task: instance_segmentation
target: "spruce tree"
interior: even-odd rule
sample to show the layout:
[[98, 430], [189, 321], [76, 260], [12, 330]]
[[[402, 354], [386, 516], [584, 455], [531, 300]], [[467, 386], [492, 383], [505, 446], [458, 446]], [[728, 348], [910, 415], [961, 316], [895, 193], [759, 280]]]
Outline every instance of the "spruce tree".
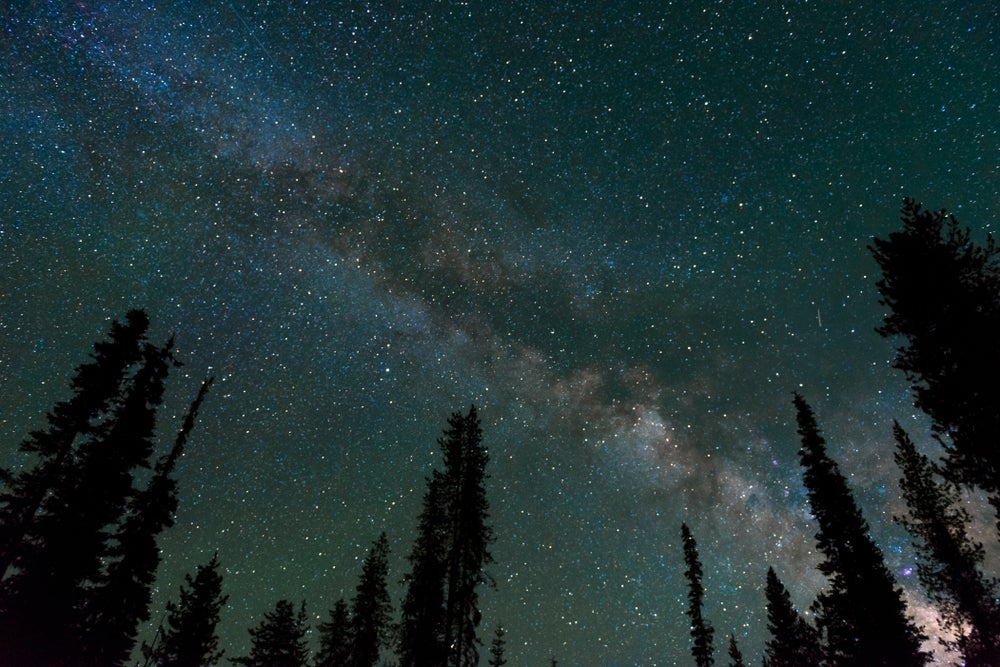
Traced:
[[491, 667], [501, 667], [507, 663], [505, 655], [505, 647], [506, 643], [505, 636], [506, 632], [502, 625], [498, 625], [490, 646], [490, 658], [488, 664]]
[[379, 659], [381, 649], [388, 645], [392, 609], [387, 587], [389, 544], [384, 531], [371, 547], [362, 567], [361, 574], [352, 603], [351, 624], [351, 667], [374, 667]]
[[443, 479], [439, 474], [428, 480], [418, 527], [418, 534], [410, 555], [411, 572], [403, 578], [407, 588], [402, 604], [398, 651], [400, 667], [440, 667], [444, 665], [448, 654], [445, 646], [444, 629], [445, 569], [446, 541], [445, 521], [448, 513], [443, 501], [444, 494]]
[[984, 576], [981, 570], [984, 553], [983, 545], [969, 535], [970, 515], [961, 505], [961, 494], [956, 486], [935, 476], [935, 467], [925, 455], [918, 453], [912, 441], [899, 424], [894, 423], [896, 445], [895, 460], [902, 472], [900, 485], [909, 513], [896, 518], [914, 538], [917, 552], [917, 574], [930, 599], [937, 607], [944, 627], [956, 634], [958, 640], [946, 643], [960, 652], [967, 667], [986, 667], [1000, 665], [1000, 608], [997, 603], [998, 593], [996, 580]]
[[788, 592], [773, 569], [769, 567], [767, 574], [766, 591], [768, 626], [770, 636], [765, 645], [765, 658], [769, 667], [797, 667], [801, 665], [820, 665], [823, 658], [818, 632], [795, 610]]
[[903, 230], [890, 233], [887, 239], [875, 239], [870, 247], [883, 275], [877, 283], [883, 305], [890, 309], [878, 331], [883, 337], [902, 337], [906, 343], [898, 349], [893, 365], [904, 372], [913, 390], [916, 406], [931, 417], [935, 433], [947, 443], [945, 470], [953, 481], [980, 487], [987, 492], [1000, 518], [1000, 398], [1000, 347], [995, 342], [1000, 339], [1000, 251], [990, 236], [983, 245], [972, 241], [970, 232], [944, 211], [926, 212], [913, 199], [906, 199], [902, 211]]
[[128, 503], [125, 519], [120, 525], [108, 554], [105, 572], [90, 591], [83, 635], [86, 639], [82, 652], [93, 667], [125, 666], [135, 644], [138, 625], [149, 619], [150, 592], [160, 560], [160, 552], [156, 542], [160, 533], [172, 525], [178, 502], [176, 495], [176, 482], [171, 475], [192, 430], [200, 407], [211, 384], [210, 378], [204, 382], [186, 415], [181, 428], [169, 453], [160, 458], [147, 488], [133, 494]]
[[0, 493], [0, 579], [4, 578], [23, 545], [25, 534], [32, 524], [44, 498], [57, 485], [65, 483], [74, 462], [74, 448], [79, 437], [93, 434], [106, 417], [112, 401], [118, 396], [129, 368], [139, 360], [149, 323], [148, 317], [142, 310], [132, 310], [127, 313], [125, 325], [113, 321], [108, 340], [95, 343], [91, 362], [80, 365], [70, 383], [74, 395], [69, 400], [58, 403], [46, 416], [48, 429], [33, 431], [20, 446], [20, 451], [37, 457], [34, 466], [16, 473], [4, 472], [4, 487]]
[[812, 409], [801, 396], [795, 393], [794, 402], [802, 445], [799, 454], [804, 471], [803, 478], [812, 512], [819, 526], [816, 536], [818, 549], [824, 557], [818, 568], [829, 580], [831, 586], [820, 594], [816, 602], [818, 624], [825, 633], [827, 642], [827, 663], [829, 667], [914, 667], [926, 665], [929, 656], [920, 649], [923, 636], [908, 616], [902, 593], [884, 562], [882, 554], [869, 535], [869, 529], [837, 464], [828, 455]]
[[218, 647], [217, 624], [228, 597], [222, 594], [222, 576], [219, 570], [218, 553], [207, 564], [198, 566], [195, 576], [185, 575], [185, 583], [180, 588], [178, 602], [167, 602], [166, 624], [159, 632], [158, 641], [151, 646], [144, 646], [143, 651], [149, 663], [158, 667], [202, 667], [218, 663], [225, 652]]
[[454, 413], [448, 421], [448, 427], [438, 442], [443, 454], [443, 470], [435, 470], [429, 480], [416, 541], [410, 556], [411, 572], [406, 576], [407, 592], [403, 603], [399, 650], [402, 667], [474, 667], [479, 661], [477, 628], [481, 620], [477, 588], [488, 581], [484, 569], [493, 560], [489, 550], [493, 536], [484, 484], [489, 456], [482, 442], [482, 434], [476, 410], [473, 405], [467, 415]]
[[309, 655], [305, 637], [307, 631], [305, 605], [303, 601], [297, 614], [291, 601], [279, 600], [272, 612], [265, 613], [264, 618], [258, 626], [249, 630], [251, 637], [251, 653], [247, 656], [236, 658], [234, 662], [249, 667], [306, 667]]
[[729, 641], [728, 652], [730, 659], [729, 667], [746, 667], [745, 661], [736, 641], [734, 634], [729, 634]]
[[697, 544], [687, 525], [682, 523], [681, 530], [685, 563], [686, 567], [685, 574], [689, 589], [688, 596], [689, 602], [688, 615], [691, 621], [691, 628], [690, 632], [692, 639], [691, 652], [697, 667], [711, 667], [714, 663], [712, 642], [715, 628], [703, 617], [703, 608], [704, 588], [702, 582], [703, 573], [697, 549]]
[[352, 639], [350, 613], [346, 602], [341, 598], [335, 604], [334, 608], [329, 611], [330, 619], [319, 626], [319, 635], [320, 647], [316, 657], [314, 667], [346, 667], [350, 662]]
[[73, 466], [47, 494], [25, 535], [25, 542], [14, 560], [15, 571], [3, 582], [2, 608], [3, 644], [24, 665], [51, 665], [80, 660], [77, 656], [90, 640], [86, 633], [88, 608], [92, 605], [91, 592], [101, 578], [104, 561], [109, 557], [110, 537], [108, 530], [122, 519], [132, 488], [132, 471], [147, 464], [152, 451], [156, 409], [162, 400], [165, 380], [173, 360], [171, 345], [160, 348], [147, 343], [143, 347], [141, 365], [125, 385], [108, 418], [93, 430], [74, 454]]
[[483, 568], [493, 560], [488, 546], [493, 542], [492, 528], [489, 523], [489, 508], [485, 492], [486, 466], [490, 458], [482, 441], [482, 433], [476, 410], [473, 405], [466, 416], [456, 413], [449, 419], [449, 426], [440, 442], [444, 455], [445, 499], [449, 512], [447, 522], [448, 538], [445, 613], [445, 646], [450, 647], [448, 662], [452, 667], [476, 667], [479, 659], [477, 630], [482, 617], [478, 605], [478, 585], [488, 582]]

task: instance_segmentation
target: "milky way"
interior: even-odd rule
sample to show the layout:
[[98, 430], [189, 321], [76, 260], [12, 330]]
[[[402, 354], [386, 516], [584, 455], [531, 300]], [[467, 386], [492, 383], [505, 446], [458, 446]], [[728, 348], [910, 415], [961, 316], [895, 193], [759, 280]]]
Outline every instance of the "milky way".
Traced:
[[426, 475], [439, 460], [435, 442], [450, 413], [477, 404], [492, 458], [488, 491], [496, 534], [493, 590], [483, 592], [485, 638], [499, 622], [507, 628], [511, 665], [670, 665], [690, 662], [679, 523], [692, 526], [706, 571], [707, 615], [722, 637], [732, 632], [755, 663], [765, 640], [763, 576], [772, 563], [803, 609], [822, 586], [798, 464], [791, 391], [811, 401], [892, 568], [913, 596], [913, 612], [929, 624], [933, 618], [911, 578], [913, 551], [890, 515], [901, 510], [891, 458], [891, 422], [899, 418], [930, 448], [904, 379], [889, 366], [894, 346], [873, 333], [881, 318], [868, 242], [894, 229], [904, 195], [951, 210], [982, 234], [1000, 214], [999, 10], [979, 2], [888, 2], [875, 9], [820, 2], [410, 3], [301, 2], [15, 3], [2, 19], [0, 90], [5, 119], [0, 157], [0, 459], [18, 464], [17, 444], [66, 393], [66, 379], [98, 337], [131, 306], [148, 309], [158, 338], [175, 331], [183, 367], [173, 375], [162, 423], [167, 434], [207, 374], [217, 378], [179, 471], [181, 503], [176, 526], [166, 533], [155, 605], [175, 595], [183, 576], [218, 550], [230, 603], [219, 628], [231, 658], [247, 651], [247, 631], [279, 598], [304, 599], [317, 620], [340, 596], [351, 596], [367, 546], [385, 529], [393, 546], [391, 591], [397, 604]]

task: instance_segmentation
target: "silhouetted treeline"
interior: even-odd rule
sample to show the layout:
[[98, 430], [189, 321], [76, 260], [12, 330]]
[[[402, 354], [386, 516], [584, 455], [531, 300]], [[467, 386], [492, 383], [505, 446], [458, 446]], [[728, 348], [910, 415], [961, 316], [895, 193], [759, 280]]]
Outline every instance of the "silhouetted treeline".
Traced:
[[[96, 342], [90, 359], [78, 367], [70, 383], [71, 396], [46, 415], [46, 428], [32, 432], [19, 448], [33, 461], [18, 471], [0, 470], [0, 664], [24, 667], [115, 667], [130, 664], [139, 626], [150, 618], [151, 589], [160, 560], [157, 537], [172, 524], [178, 504], [175, 470], [212, 381], [202, 384], [170, 448], [156, 457], [157, 408], [161, 405], [170, 369], [181, 365], [174, 357], [172, 339], [159, 346], [147, 341], [149, 317], [141, 310], [131, 310], [123, 323], [114, 322], [106, 339]], [[320, 649], [314, 667], [372, 667], [393, 651], [422, 667], [467, 667], [479, 664], [479, 587], [488, 581], [484, 568], [493, 560], [489, 549], [493, 536], [484, 484], [488, 459], [475, 406], [466, 414], [452, 414], [440, 443], [444, 465], [428, 479], [417, 539], [409, 559], [413, 570], [405, 577], [407, 592], [397, 633], [388, 586], [389, 541], [383, 532], [365, 558], [351, 605], [340, 599], [319, 628]], [[195, 667], [217, 663], [225, 653], [218, 644], [217, 623], [227, 600], [217, 555], [181, 585], [178, 598], [167, 603], [164, 617], [154, 637], [141, 645], [146, 664], [161, 667]], [[250, 632], [251, 652], [232, 661], [250, 667], [301, 667], [310, 662], [305, 605], [281, 599]], [[494, 660], [504, 664], [502, 641], [492, 646]]]
[[[984, 490], [997, 515], [1000, 533], [1000, 331], [1000, 254], [991, 236], [981, 245], [945, 211], [928, 212], [909, 198], [902, 207], [902, 228], [869, 247], [883, 274], [876, 284], [887, 312], [878, 334], [904, 339], [893, 362], [913, 388], [914, 404], [932, 419], [931, 437], [939, 446], [939, 462], [919, 453], [907, 433], [896, 423], [893, 429], [894, 459], [901, 471], [900, 492], [908, 511], [895, 519], [909, 531], [916, 549], [918, 578], [949, 636], [934, 639], [957, 653], [966, 667], [1000, 666], [1000, 610], [997, 579], [982, 570], [985, 549], [970, 536], [971, 517], [964, 506], [959, 487]], [[829, 455], [813, 410], [801, 395], [793, 396], [801, 445], [799, 456], [810, 507], [817, 524], [816, 543], [827, 585], [811, 606], [815, 627], [797, 612], [773, 567], [766, 576], [768, 632], [763, 663], [766, 667], [821, 665], [825, 667], [918, 666], [927, 664], [926, 637], [914, 621], [837, 463]], [[682, 525], [692, 608], [692, 655], [697, 665], [711, 664], [711, 634], [698, 629], [711, 627], [701, 616], [700, 566], [691, 568], [693, 539]], [[731, 665], [743, 660], [731, 651]]]
[[[46, 667], [69, 665], [124, 666], [134, 646], [139, 625], [149, 618], [150, 591], [160, 559], [157, 537], [172, 524], [177, 502], [173, 473], [211, 380], [203, 385], [170, 449], [157, 458], [155, 441], [157, 408], [161, 404], [169, 371], [180, 364], [174, 357], [172, 339], [159, 346], [146, 340], [149, 319], [143, 311], [130, 310], [124, 323], [114, 322], [106, 339], [96, 343], [89, 361], [80, 365], [70, 383], [71, 398], [56, 404], [46, 416], [46, 428], [32, 432], [19, 448], [35, 460], [17, 472], [3, 470], [0, 500], [0, 652], [6, 664]], [[139, 482], [136, 471], [153, 468], [149, 481]]]
[[[71, 377], [68, 398], [56, 404], [19, 448], [30, 462], [17, 470], [0, 470], [0, 663], [30, 667], [115, 667], [130, 664], [140, 625], [150, 619], [151, 592], [160, 560], [158, 537], [171, 526], [178, 506], [176, 467], [212, 382], [205, 380], [169, 446], [157, 445], [157, 415], [175, 359], [172, 338], [158, 345], [148, 340], [149, 317], [135, 309], [115, 323]], [[984, 546], [972, 537], [972, 518], [963, 503], [962, 488], [984, 491], [1000, 523], [1000, 305], [1000, 255], [991, 237], [980, 244], [945, 211], [930, 213], [908, 198], [902, 207], [901, 228], [869, 246], [882, 272], [877, 284], [887, 314], [877, 333], [903, 341], [893, 362], [913, 389], [914, 404], [929, 416], [938, 459], [922, 454], [897, 422], [883, 444], [900, 469], [900, 496], [908, 509], [896, 519], [914, 539], [918, 578], [948, 635], [936, 638], [970, 667], [1000, 666], [1000, 583], [983, 568]], [[475, 667], [481, 659], [479, 591], [492, 582], [486, 573], [494, 537], [485, 490], [489, 458], [475, 407], [451, 415], [440, 440], [441, 464], [427, 479], [397, 618], [389, 588], [389, 539], [383, 532], [372, 542], [350, 601], [338, 600], [318, 628], [318, 652], [310, 656], [306, 601], [277, 600], [249, 632], [250, 653], [230, 659], [247, 667], [372, 667], [397, 659], [399, 667]], [[768, 622], [763, 662], [766, 667], [919, 667], [929, 663], [925, 632], [917, 625], [838, 463], [830, 456], [816, 414], [803, 395], [791, 397], [800, 439], [799, 458], [826, 584], [810, 607], [810, 619], [794, 607], [777, 563], [761, 575]], [[227, 600], [217, 555], [188, 576], [164, 611], [155, 635], [141, 644], [147, 666], [194, 667], [214, 664], [224, 657], [216, 629]], [[704, 612], [703, 570], [694, 535], [685, 522], [681, 527], [693, 662], [700, 667], [715, 665], [714, 628]], [[487, 663], [507, 665], [505, 629], [496, 623]], [[728, 635], [728, 665], [747, 665], [734, 633]]]

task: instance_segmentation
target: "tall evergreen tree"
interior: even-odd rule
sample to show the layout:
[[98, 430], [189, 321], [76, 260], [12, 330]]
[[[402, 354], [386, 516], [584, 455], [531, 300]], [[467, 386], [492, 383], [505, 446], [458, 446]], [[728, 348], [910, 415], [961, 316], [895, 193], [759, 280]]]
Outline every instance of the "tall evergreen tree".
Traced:
[[997, 603], [998, 589], [996, 580], [984, 576], [981, 570], [984, 553], [983, 545], [969, 536], [970, 515], [961, 505], [961, 496], [957, 487], [935, 476], [935, 467], [926, 456], [918, 453], [912, 441], [899, 424], [894, 423], [896, 446], [895, 459], [902, 472], [900, 483], [908, 514], [896, 518], [915, 539], [918, 577], [932, 602], [937, 606], [944, 626], [956, 634], [958, 640], [948, 643], [960, 652], [967, 667], [984, 667], [1000, 665], [1000, 608]]
[[446, 518], [449, 514], [443, 502], [444, 490], [442, 476], [436, 475], [428, 481], [418, 527], [418, 534], [409, 558], [412, 570], [404, 579], [407, 589], [402, 603], [399, 639], [399, 658], [401, 667], [440, 667], [444, 665], [448, 656], [444, 635], [444, 584], [446, 576]]
[[319, 625], [319, 633], [320, 647], [316, 657], [314, 667], [346, 667], [350, 662], [352, 639], [350, 614], [346, 602], [341, 598], [336, 602], [334, 608], [329, 612], [330, 620]]
[[155, 667], [202, 667], [215, 664], [222, 658], [224, 651], [220, 649], [216, 630], [221, 611], [229, 597], [222, 594], [222, 576], [219, 570], [218, 553], [207, 564], [198, 566], [195, 576], [185, 575], [185, 583], [180, 588], [178, 602], [167, 602], [166, 624], [159, 632], [159, 641], [150, 646], [143, 646], [143, 652]]
[[210, 379], [205, 381], [189, 409], [171, 450], [157, 462], [153, 476], [145, 490], [133, 494], [129, 501], [125, 518], [118, 530], [108, 555], [106, 570], [95, 586], [88, 594], [89, 601], [86, 610], [83, 653], [94, 667], [125, 666], [135, 645], [139, 624], [149, 619], [150, 591], [160, 560], [160, 553], [157, 543], [158, 535], [173, 524], [173, 518], [177, 509], [176, 482], [171, 476], [195, 423], [198, 411], [211, 384]]
[[747, 667], [734, 635], [735, 634], [730, 633], [729, 638], [728, 652], [730, 659], [729, 667]]
[[765, 660], [770, 667], [797, 667], [803, 665], [821, 665], [823, 656], [818, 632], [795, 610], [788, 592], [776, 574], [773, 568], [769, 568], [767, 574], [766, 593], [768, 625], [770, 636], [765, 645]]
[[387, 587], [389, 544], [384, 531], [371, 547], [362, 567], [362, 571], [352, 603], [351, 626], [352, 647], [351, 652], [351, 667], [374, 667], [379, 659], [381, 648], [388, 645], [392, 609]]
[[929, 656], [920, 649], [923, 636], [908, 616], [902, 593], [884, 562], [882, 554], [869, 535], [869, 529], [837, 464], [828, 455], [812, 409], [800, 395], [795, 394], [794, 402], [802, 445], [799, 453], [810, 506], [819, 526], [816, 536], [818, 549], [824, 557], [818, 568], [830, 580], [830, 588], [819, 595], [816, 604], [819, 625], [827, 637], [827, 664], [831, 667], [913, 667], [926, 665]]
[[688, 582], [689, 592], [688, 591], [689, 607], [687, 613], [691, 620], [691, 633], [692, 641], [691, 652], [697, 667], [710, 667], [714, 664], [713, 645], [714, 627], [703, 617], [703, 607], [704, 589], [702, 581], [703, 573], [697, 549], [697, 544], [687, 525], [682, 522], [681, 531], [686, 569], [685, 576]]
[[100, 579], [104, 561], [109, 555], [110, 536], [107, 529], [120, 522], [132, 490], [132, 473], [137, 467], [147, 465], [153, 448], [156, 409], [162, 400], [165, 379], [173, 360], [171, 345], [160, 348], [147, 343], [143, 348], [141, 365], [125, 385], [109, 416], [74, 453], [74, 466], [47, 494], [25, 535], [25, 541], [14, 561], [15, 571], [3, 582], [2, 617], [3, 634], [0, 643], [17, 656], [20, 664], [54, 665], [79, 661], [80, 647], [89, 643], [85, 630], [91, 591]]
[[403, 604], [399, 651], [403, 667], [473, 667], [479, 660], [477, 628], [481, 620], [477, 588], [488, 580], [483, 569], [493, 560], [488, 548], [493, 539], [485, 490], [486, 468], [489, 458], [482, 440], [482, 432], [474, 405], [467, 415], [453, 414], [439, 443], [443, 453], [443, 470], [435, 470], [428, 484], [416, 542], [410, 556], [411, 572], [406, 578], [408, 588]]
[[501, 667], [507, 663], [505, 652], [505, 647], [506, 643], [505, 636], [506, 632], [502, 625], [498, 625], [490, 646], [490, 658], [488, 664], [491, 667]]
[[931, 417], [935, 433], [946, 438], [947, 453], [945, 470], [954, 481], [984, 488], [1000, 517], [1000, 392], [1000, 347], [995, 342], [1000, 339], [1000, 250], [989, 236], [983, 246], [972, 241], [970, 232], [944, 211], [926, 212], [913, 199], [906, 199], [902, 211], [903, 230], [890, 233], [887, 239], [874, 239], [871, 250], [882, 271], [882, 278], [877, 282], [882, 304], [890, 309], [879, 332], [884, 337], [903, 337], [906, 343], [898, 349], [893, 365], [904, 372], [912, 387], [916, 405]]
[[108, 340], [95, 343], [90, 362], [80, 365], [70, 383], [74, 395], [68, 400], [56, 404], [51, 412], [46, 415], [48, 429], [33, 431], [20, 446], [20, 451], [37, 457], [36, 465], [15, 474], [4, 471], [4, 487], [0, 494], [0, 579], [4, 578], [23, 544], [26, 533], [47, 494], [57, 485], [63, 483], [74, 463], [74, 448], [79, 437], [92, 435], [106, 417], [112, 401], [119, 395], [128, 370], [141, 356], [149, 319], [142, 310], [132, 310], [127, 313], [125, 325], [113, 321]]
[[251, 653], [247, 656], [236, 658], [234, 662], [249, 667], [306, 667], [309, 655], [305, 637], [307, 631], [305, 605], [303, 601], [297, 614], [291, 601], [279, 600], [272, 612], [265, 613], [264, 618], [258, 626], [249, 630], [251, 637]]
[[489, 455], [482, 441], [482, 433], [476, 410], [473, 405], [466, 416], [456, 413], [449, 419], [449, 426], [440, 442], [444, 455], [444, 494], [448, 511], [447, 527], [448, 531], [447, 572], [445, 611], [445, 646], [449, 647], [448, 664], [454, 667], [475, 667], [479, 661], [477, 629], [482, 617], [478, 605], [478, 585], [488, 582], [483, 568], [493, 560], [488, 546], [493, 542], [492, 528], [489, 523], [489, 508], [484, 485]]

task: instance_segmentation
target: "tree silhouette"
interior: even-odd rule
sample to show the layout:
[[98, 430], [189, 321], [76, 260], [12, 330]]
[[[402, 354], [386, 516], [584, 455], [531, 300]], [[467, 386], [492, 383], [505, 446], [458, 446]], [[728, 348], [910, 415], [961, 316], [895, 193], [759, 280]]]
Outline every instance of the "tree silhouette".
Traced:
[[153, 448], [156, 410], [162, 399], [165, 379], [173, 362], [172, 343], [160, 348], [147, 343], [143, 345], [139, 368], [125, 383], [106, 420], [91, 428], [88, 439], [72, 452], [73, 462], [46, 494], [31, 524], [25, 530], [23, 543], [14, 560], [14, 570], [3, 583], [0, 645], [22, 665], [49, 665], [78, 659], [79, 647], [90, 645], [86, 633], [88, 612], [98, 601], [90, 593], [103, 577], [105, 560], [111, 555], [109, 530], [121, 521], [132, 492], [132, 471], [147, 464]]
[[505, 636], [506, 632], [502, 625], [498, 625], [490, 646], [490, 658], [488, 664], [491, 667], [501, 667], [507, 663], [505, 655], [505, 647], [506, 643]]
[[929, 656], [920, 649], [923, 636], [908, 616], [902, 593], [885, 564], [882, 554], [870, 537], [868, 527], [837, 464], [827, 454], [825, 442], [820, 434], [812, 409], [800, 395], [795, 394], [794, 402], [802, 445], [799, 453], [804, 472], [803, 477], [810, 505], [819, 527], [816, 537], [818, 549], [825, 556], [818, 569], [831, 580], [829, 589], [819, 594], [816, 605], [819, 626], [827, 636], [827, 664], [831, 667], [913, 667], [925, 665]]
[[797, 667], [801, 665], [821, 665], [823, 658], [818, 632], [794, 609], [788, 592], [773, 569], [769, 567], [767, 574], [766, 592], [769, 638], [765, 645], [765, 656], [769, 667]]
[[697, 667], [711, 667], [714, 663], [712, 642], [713, 642], [714, 629], [703, 616], [703, 606], [704, 590], [702, 582], [703, 573], [697, 550], [697, 545], [687, 525], [682, 523], [681, 531], [686, 569], [685, 576], [688, 582], [689, 592], [688, 591], [689, 607], [687, 613], [691, 620], [691, 633], [692, 641], [691, 652]]
[[79, 366], [70, 384], [74, 395], [71, 399], [56, 404], [51, 412], [46, 415], [48, 429], [33, 431], [20, 446], [20, 451], [35, 455], [38, 460], [33, 467], [14, 474], [3, 470], [4, 489], [0, 493], [0, 578], [4, 578], [22, 546], [25, 534], [32, 524], [44, 498], [54, 486], [65, 482], [64, 478], [70, 471], [76, 438], [93, 434], [107, 415], [111, 402], [119, 395], [128, 369], [140, 359], [149, 323], [147, 315], [142, 310], [132, 310], [127, 313], [125, 325], [113, 321], [108, 340], [95, 343], [92, 361]]
[[745, 661], [736, 641], [734, 634], [730, 633], [729, 637], [728, 652], [730, 659], [729, 667], [746, 667]]
[[446, 519], [449, 514], [444, 503], [443, 477], [437, 473], [428, 481], [418, 527], [418, 534], [409, 557], [412, 571], [403, 578], [407, 586], [401, 609], [402, 614], [399, 637], [400, 667], [437, 667], [445, 664], [447, 656], [444, 634], [444, 584], [446, 576]]
[[336, 602], [334, 608], [329, 612], [330, 620], [319, 625], [319, 632], [320, 648], [315, 659], [314, 667], [344, 667], [349, 664], [351, 652], [352, 639], [350, 613], [346, 603], [342, 597]]
[[887, 239], [875, 239], [869, 248], [881, 268], [882, 278], [877, 282], [882, 304], [890, 309], [878, 331], [884, 337], [903, 337], [906, 343], [898, 349], [893, 365], [904, 372], [912, 387], [916, 406], [932, 418], [934, 432], [946, 440], [946, 471], [955, 482], [978, 486], [986, 491], [1000, 518], [1000, 381], [1000, 347], [995, 342], [1000, 339], [1000, 252], [990, 236], [984, 246], [973, 242], [968, 228], [960, 228], [955, 218], [944, 211], [926, 212], [913, 199], [906, 199], [902, 211], [903, 230], [890, 233]]
[[482, 440], [482, 434], [476, 410], [473, 405], [466, 416], [456, 413], [449, 419], [449, 426], [440, 442], [444, 456], [443, 486], [447, 513], [448, 546], [447, 555], [447, 595], [445, 603], [445, 647], [451, 647], [447, 664], [457, 667], [475, 667], [479, 662], [477, 629], [482, 617], [478, 605], [478, 586], [486, 581], [484, 567], [493, 560], [488, 546], [493, 542], [492, 528], [489, 524], [489, 509], [484, 485], [489, 457]]
[[351, 625], [352, 646], [351, 651], [351, 667], [373, 667], [378, 661], [381, 648], [388, 645], [392, 609], [387, 587], [389, 545], [384, 531], [371, 547], [362, 567], [362, 571], [352, 604]]
[[983, 575], [980, 569], [984, 556], [983, 545], [971, 538], [968, 531], [971, 517], [961, 505], [961, 495], [957, 487], [935, 477], [935, 468], [926, 456], [918, 453], [909, 437], [899, 424], [894, 423], [896, 446], [895, 459], [902, 472], [900, 486], [908, 508], [908, 514], [896, 518], [915, 539], [918, 577], [932, 602], [937, 606], [944, 626], [956, 634], [959, 639], [947, 643], [959, 650], [967, 667], [982, 667], [1000, 665], [1000, 609], [997, 604], [998, 591], [996, 581]]
[[307, 630], [306, 621], [305, 602], [301, 604], [297, 614], [291, 601], [279, 600], [272, 612], [265, 613], [264, 618], [258, 626], [249, 630], [252, 646], [250, 655], [234, 659], [235, 663], [250, 667], [306, 667], [309, 657], [305, 636]]
[[180, 588], [179, 599], [176, 603], [172, 601], [167, 603], [166, 625], [159, 631], [159, 642], [152, 646], [143, 646], [144, 655], [157, 667], [200, 667], [217, 663], [225, 652], [219, 649], [216, 631], [221, 611], [229, 597], [222, 595], [222, 577], [219, 571], [218, 553], [207, 564], [198, 566], [195, 576], [185, 575], [185, 583]]
[[173, 525], [173, 518], [177, 509], [176, 482], [171, 476], [195, 423], [198, 411], [211, 384], [210, 378], [204, 382], [189, 409], [171, 450], [157, 462], [153, 476], [145, 490], [133, 494], [127, 505], [126, 515], [116, 534], [108, 553], [106, 570], [90, 591], [83, 636], [87, 638], [82, 650], [88, 662], [95, 667], [125, 666], [135, 645], [139, 624], [149, 619], [150, 592], [160, 560], [157, 538], [164, 529]]
[[399, 649], [402, 667], [433, 667], [446, 664], [455, 667], [474, 667], [479, 661], [477, 629], [481, 620], [477, 587], [487, 581], [483, 568], [493, 560], [489, 550], [493, 537], [484, 485], [489, 457], [484, 444], [476, 410], [473, 405], [467, 415], [455, 413], [448, 419], [448, 427], [438, 441], [443, 453], [443, 470], [434, 470], [427, 486], [417, 537], [410, 557], [411, 571], [406, 577], [407, 591], [403, 602]]

